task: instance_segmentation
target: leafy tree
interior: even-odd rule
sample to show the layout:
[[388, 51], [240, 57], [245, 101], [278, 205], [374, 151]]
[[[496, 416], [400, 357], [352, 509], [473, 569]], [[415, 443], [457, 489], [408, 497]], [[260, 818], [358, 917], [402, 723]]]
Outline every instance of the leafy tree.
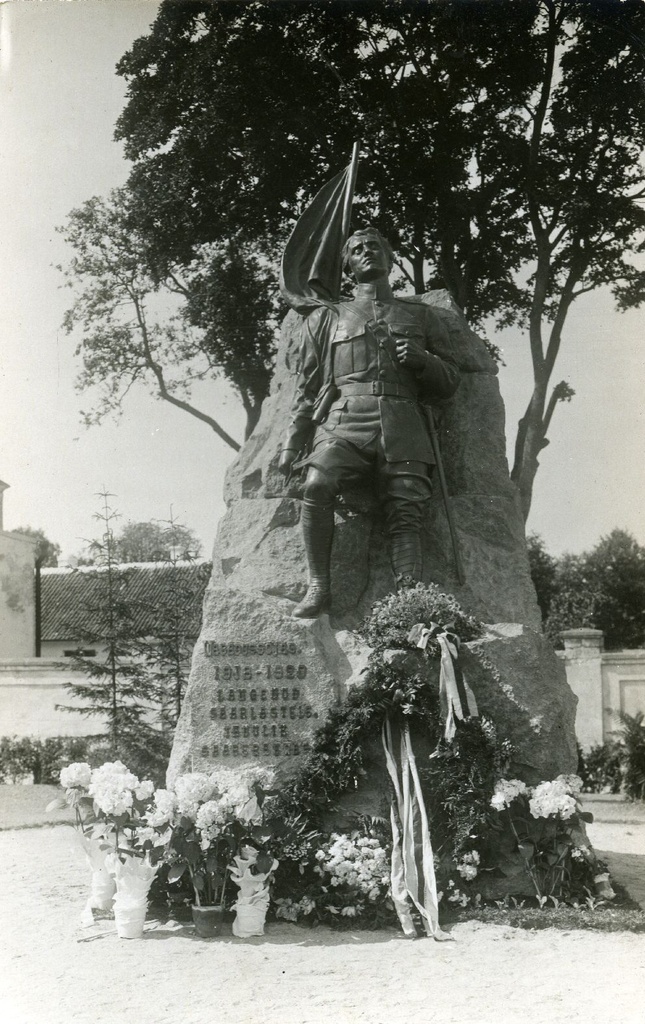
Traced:
[[76, 299], [66, 314], [64, 324], [68, 333], [81, 332], [76, 354], [83, 356], [83, 370], [77, 381], [77, 390], [93, 389], [99, 393], [94, 410], [84, 414], [87, 424], [98, 423], [108, 414], [119, 412], [125, 396], [134, 383], [145, 383], [158, 397], [207, 424], [221, 440], [237, 450], [240, 444], [222, 427], [218, 419], [192, 402], [191, 389], [194, 382], [223, 375], [232, 383], [247, 413], [247, 436], [257, 421], [263, 396], [267, 393], [274, 342], [275, 286], [248, 247], [232, 240], [199, 248], [186, 268], [169, 261], [160, 269], [131, 212], [127, 190], [114, 190], [106, 200], [95, 196], [70, 213], [62, 233], [75, 254], [64, 271], [68, 286], [76, 290]]
[[513, 475], [528, 515], [538, 463], [557, 404], [573, 396], [569, 384], [552, 382], [568, 310], [581, 294], [609, 283], [622, 309], [643, 301], [645, 276], [630, 259], [642, 250], [644, 171], [640, 161], [645, 123], [642, 89], [645, 7], [641, 0], [548, 0], [425, 3], [378, 0], [361, 4], [316, 0], [306, 4], [284, 0], [179, 3], [166, 0], [149, 34], [136, 41], [117, 67], [128, 83], [128, 100], [116, 130], [134, 164], [129, 183], [133, 211], [160, 268], [190, 264], [202, 247], [232, 239], [252, 246], [262, 260], [274, 260], [304, 199], [345, 162], [353, 139], [361, 138], [366, 156], [360, 174], [356, 222], [376, 221], [401, 254], [400, 272], [419, 292], [429, 285], [447, 287], [475, 324], [487, 315], [527, 330], [535, 383], [517, 434]]
[[115, 552], [120, 562], [146, 562], [169, 561], [173, 564], [182, 561], [198, 558], [201, 554], [202, 546], [194, 531], [173, 521], [169, 528], [167, 524], [151, 521], [126, 524], [115, 538]]
[[537, 599], [542, 616], [543, 622], [548, 618], [551, 602], [556, 591], [555, 582], [557, 571], [557, 559], [547, 552], [543, 539], [537, 533], [532, 533], [527, 536], [527, 547], [531, 577], [536, 590]]
[[[200, 558], [202, 551], [202, 544], [193, 530], [176, 522], [171, 530], [164, 522], [153, 521], [131, 522], [123, 526], [121, 530], [112, 534], [112, 552], [115, 562], [123, 564], [149, 562], [164, 562], [174, 558], [177, 562]], [[78, 560], [78, 565], [92, 565], [101, 560], [101, 553], [104, 546], [104, 539], [89, 541], [84, 553]]]
[[41, 567], [58, 567], [58, 559], [61, 554], [61, 548], [59, 544], [48, 539], [42, 529], [35, 529], [28, 526], [18, 528], [15, 532], [28, 536], [37, 540], [37, 545], [35, 551], [35, 560], [40, 563]]
[[554, 584], [555, 593], [552, 598], [546, 626], [547, 633], [557, 641], [562, 630], [587, 626], [603, 630], [607, 649], [634, 648], [645, 646], [645, 549], [627, 531], [615, 529], [589, 552], [578, 555], [566, 555], [559, 559]]

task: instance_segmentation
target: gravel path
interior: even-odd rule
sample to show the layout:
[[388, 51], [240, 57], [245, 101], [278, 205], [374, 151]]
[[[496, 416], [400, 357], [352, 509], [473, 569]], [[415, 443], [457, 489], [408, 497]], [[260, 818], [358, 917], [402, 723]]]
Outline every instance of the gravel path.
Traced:
[[[80, 928], [79, 917], [86, 896], [87, 872], [72, 828], [59, 825], [40, 829], [9, 830], [0, 833], [0, 862], [3, 867], [0, 1003], [1, 1024], [305, 1024], [527, 1024], [642, 1024], [645, 995], [645, 934], [545, 930], [530, 932], [472, 922], [454, 927], [455, 943], [407, 942], [398, 932], [338, 933], [321, 928], [311, 933], [287, 924], [269, 926], [265, 939], [235, 940], [229, 934], [212, 941], [197, 940], [188, 926], [149, 924], [142, 941], [118, 940], [111, 921], [100, 921], [90, 930]], [[621, 825], [610, 824], [593, 841], [617, 846]], [[634, 846], [642, 841], [645, 831], [635, 824]], [[628, 856], [642, 857], [645, 851], [641, 846]]]

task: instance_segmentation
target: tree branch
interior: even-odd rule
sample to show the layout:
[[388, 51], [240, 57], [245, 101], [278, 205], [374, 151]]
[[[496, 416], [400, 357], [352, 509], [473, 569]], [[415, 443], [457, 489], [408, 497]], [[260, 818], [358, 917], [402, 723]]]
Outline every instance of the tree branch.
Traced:
[[235, 451], [239, 451], [241, 446], [210, 416], [189, 403], [178, 398], [169, 391], [165, 381], [162, 368], [154, 359], [149, 341], [147, 326], [141, 303], [137, 295], [133, 295], [133, 300], [143, 343], [144, 353], [147, 365], [157, 379], [158, 390], [159, 394], [164, 400], [188, 413], [203, 422], [207, 423], [218, 436]]

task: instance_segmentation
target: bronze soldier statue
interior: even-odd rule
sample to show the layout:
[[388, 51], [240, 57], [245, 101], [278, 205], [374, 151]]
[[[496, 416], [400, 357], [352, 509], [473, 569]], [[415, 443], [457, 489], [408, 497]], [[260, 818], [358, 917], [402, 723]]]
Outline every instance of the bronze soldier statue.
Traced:
[[307, 465], [301, 519], [309, 572], [308, 592], [292, 614], [298, 617], [313, 617], [331, 609], [330, 562], [334, 523], [334, 499], [348, 483], [369, 476], [376, 476], [390, 539], [391, 560], [398, 587], [412, 585], [421, 578], [422, 563], [420, 534], [427, 502], [431, 493], [431, 472], [435, 462], [424, 405], [451, 396], [459, 384], [459, 370], [451, 357], [448, 331], [431, 308], [417, 300], [395, 297], [388, 282], [393, 260], [391, 247], [375, 228], [355, 231], [343, 247], [343, 265], [355, 276], [357, 287], [353, 301], [328, 302], [313, 310], [303, 324], [299, 376], [287, 437], [280, 458], [280, 470], [287, 475], [295, 467]]

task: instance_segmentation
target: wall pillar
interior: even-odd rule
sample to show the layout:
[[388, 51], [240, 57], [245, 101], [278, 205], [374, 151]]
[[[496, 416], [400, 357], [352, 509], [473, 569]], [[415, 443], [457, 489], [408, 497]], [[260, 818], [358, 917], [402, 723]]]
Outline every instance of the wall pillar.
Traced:
[[602, 654], [604, 646], [603, 631], [590, 628], [579, 628], [563, 631], [561, 634], [564, 644], [563, 658], [569, 685], [578, 699], [576, 718], [576, 733], [577, 739], [582, 748], [587, 750], [593, 745], [603, 743], [603, 717]]

